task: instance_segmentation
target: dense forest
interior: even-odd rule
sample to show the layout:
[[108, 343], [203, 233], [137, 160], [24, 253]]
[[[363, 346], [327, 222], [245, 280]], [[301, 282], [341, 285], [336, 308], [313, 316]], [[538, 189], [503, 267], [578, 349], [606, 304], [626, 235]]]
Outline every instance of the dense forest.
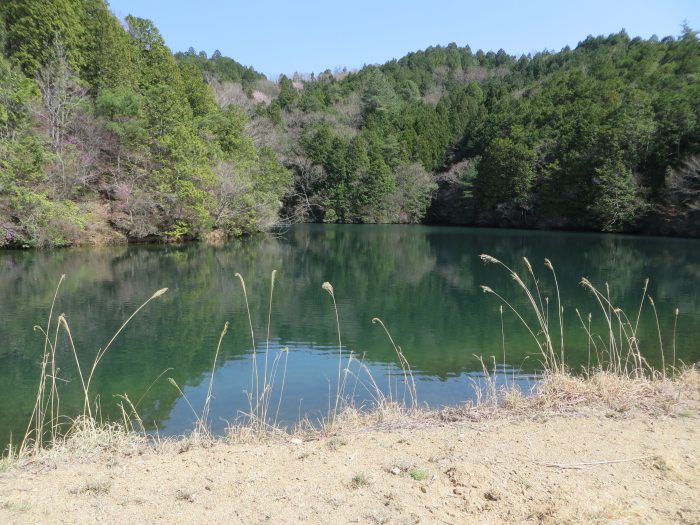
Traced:
[[277, 224], [306, 221], [357, 223], [435, 223], [700, 235], [700, 39], [687, 25], [678, 37], [631, 38], [624, 31], [605, 37], [589, 37], [573, 49], [518, 57], [452, 45], [428, 48], [376, 67], [280, 77], [274, 81], [220, 53], [170, 52], [153, 22], [131, 16], [119, 22], [103, 0], [5, 0], [0, 7], [0, 237], [0, 245], [24, 247], [153, 240], [218, 239], [269, 229]]
[[[213, 233], [231, 236], [268, 228], [277, 222], [281, 201], [292, 183], [292, 173], [279, 163], [272, 148], [255, 146], [247, 131], [249, 117], [236, 105], [217, 106], [214, 91], [196, 64], [175, 58], [151, 21], [129, 16], [120, 24], [103, 0], [11, 0], [1, 3], [2, 24], [0, 42], [5, 51], [0, 64], [0, 244], [20, 246], [59, 246], [87, 242], [116, 242], [120, 240], [169, 240], [202, 238]], [[224, 61], [226, 66], [213, 72], [223, 77], [245, 82], [250, 73], [244, 67]]]

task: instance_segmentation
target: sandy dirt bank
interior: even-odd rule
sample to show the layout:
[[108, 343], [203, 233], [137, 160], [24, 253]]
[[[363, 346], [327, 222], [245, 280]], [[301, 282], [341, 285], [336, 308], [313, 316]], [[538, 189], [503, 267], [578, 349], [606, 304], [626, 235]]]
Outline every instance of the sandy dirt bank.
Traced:
[[137, 449], [131, 454], [104, 451], [81, 460], [58, 457], [16, 466], [0, 474], [0, 523], [300, 523], [323, 524], [350, 523], [384, 524], [545, 523], [700, 523], [700, 416], [696, 406], [673, 415], [651, 416], [642, 413], [622, 416], [600, 411], [577, 415], [499, 416], [470, 421], [422, 424], [391, 430], [363, 430], [307, 440], [289, 439], [281, 442], [198, 445], [189, 447], [182, 443], [161, 450]]

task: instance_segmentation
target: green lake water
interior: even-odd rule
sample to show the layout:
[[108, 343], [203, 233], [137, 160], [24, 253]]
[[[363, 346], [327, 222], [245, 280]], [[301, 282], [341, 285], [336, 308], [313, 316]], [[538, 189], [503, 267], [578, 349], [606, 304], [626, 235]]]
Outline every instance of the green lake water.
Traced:
[[[484, 377], [478, 356], [492, 364], [495, 355], [497, 382], [515, 381], [528, 389], [540, 366], [538, 350], [530, 335], [511, 312], [504, 311], [505, 363], [498, 299], [481, 291], [480, 284], [492, 287], [532, 319], [522, 294], [502, 268], [484, 264], [477, 255], [485, 252], [524, 272], [522, 257], [530, 259], [539, 277], [542, 294], [555, 301], [553, 281], [543, 262], [546, 256], [555, 264], [564, 310], [566, 360], [573, 367], [588, 363], [590, 343], [573, 308], [578, 308], [585, 319], [590, 311], [601, 348], [608, 335], [598, 303], [580, 283], [583, 276], [604, 290], [607, 281], [614, 301], [636, 318], [645, 277], [657, 309], [667, 364], [675, 347], [677, 359], [688, 363], [700, 360], [700, 241], [694, 240], [573, 233], [414, 226], [361, 226], [297, 225], [280, 234], [235, 241], [222, 246], [195, 245], [82, 248], [49, 251], [0, 251], [0, 444], [21, 438], [34, 403], [44, 340], [34, 326], [45, 324], [59, 277], [65, 273], [54, 313], [65, 313], [84, 368], [128, 316], [158, 288], [169, 287], [168, 293], [147, 306], [119, 336], [96, 371], [93, 384], [104, 418], [117, 417], [118, 394], [128, 394], [148, 427], [166, 436], [191, 430], [194, 419], [190, 404], [199, 412], [205, 400], [217, 340], [225, 322], [231, 323], [216, 364], [210, 419], [214, 430], [221, 431], [249, 408], [245, 392], [251, 386], [252, 346], [245, 303], [237, 272], [245, 277], [260, 363], [264, 360], [271, 272], [277, 270], [270, 325], [269, 362], [285, 347], [289, 349], [284, 395], [279, 404], [279, 421], [290, 424], [302, 416], [323, 417], [334, 392], [338, 368], [338, 338], [332, 299], [320, 286], [331, 281], [337, 300], [343, 351], [360, 356], [380, 387], [403, 398], [397, 356], [385, 333], [371, 318], [381, 317], [414, 370], [419, 402], [437, 407], [472, 400]], [[64, 333], [60, 333], [57, 358], [62, 412], [74, 416], [83, 407], [77, 369]], [[647, 301], [641, 315], [639, 338], [648, 362], [659, 366], [661, 357], [655, 314]], [[354, 370], [347, 381], [359, 405], [371, 403], [366, 374]], [[282, 376], [280, 367], [272, 403], [276, 412]], [[187, 399], [166, 379], [170, 377], [179, 384]], [[549, 310], [553, 325], [557, 307], [551, 301]], [[675, 309], [680, 311], [674, 331]]]

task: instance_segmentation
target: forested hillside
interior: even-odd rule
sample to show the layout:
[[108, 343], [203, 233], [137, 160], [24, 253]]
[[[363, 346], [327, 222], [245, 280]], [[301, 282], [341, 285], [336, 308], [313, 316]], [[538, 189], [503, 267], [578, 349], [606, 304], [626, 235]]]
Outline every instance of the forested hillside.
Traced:
[[[202, 238], [213, 231], [230, 236], [265, 229], [277, 222], [282, 198], [292, 183], [291, 173], [279, 164], [271, 148], [255, 146], [247, 132], [248, 115], [236, 105], [220, 107], [200, 68], [189, 60], [176, 60], [152, 22], [129, 16], [121, 25], [102, 0], [4, 0], [1, 5], [0, 44], [5, 52], [0, 58], [0, 246], [59, 246], [89, 242], [116, 242], [122, 240], [169, 240]], [[223, 78], [240, 81], [262, 76], [227, 59], [223, 67], [212, 70]]]
[[280, 221], [439, 223], [700, 235], [700, 44], [697, 34], [686, 26], [678, 37], [639, 39], [623, 32], [605, 37], [590, 37], [574, 48], [519, 57], [455, 46], [433, 47], [378, 66], [272, 80], [216, 51], [211, 57], [193, 49], [173, 55], [151, 21], [130, 16], [120, 24], [103, 0], [5, 0], [0, 6], [0, 180], [0, 246], [58, 246], [89, 242], [198, 239], [236, 235], [267, 229]]
[[695, 32], [686, 27], [678, 38], [631, 39], [624, 31], [607, 37], [589, 37], [575, 48], [515, 58], [502, 51], [485, 53], [455, 46], [430, 48], [380, 66], [369, 66], [350, 74], [326, 72], [296, 88], [287, 77], [279, 81], [279, 96], [257, 115], [267, 114], [267, 122], [254, 122], [258, 143], [272, 146], [295, 173], [295, 193], [286, 201], [289, 214], [332, 222], [431, 222], [501, 226], [700, 234], [700, 43]]

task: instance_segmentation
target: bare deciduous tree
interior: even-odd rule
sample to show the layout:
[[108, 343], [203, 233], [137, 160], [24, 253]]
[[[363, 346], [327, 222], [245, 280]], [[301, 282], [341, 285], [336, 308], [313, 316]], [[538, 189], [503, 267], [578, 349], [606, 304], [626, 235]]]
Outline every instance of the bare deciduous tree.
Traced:
[[214, 168], [214, 172], [218, 179], [218, 183], [214, 192], [214, 196], [216, 200], [216, 212], [214, 220], [214, 227], [222, 227], [226, 221], [244, 215], [245, 209], [249, 204], [245, 202], [245, 196], [251, 194], [253, 187], [253, 181], [247, 174], [243, 173], [236, 169], [235, 165], [229, 162], [221, 162]]
[[404, 164], [397, 167], [394, 173], [396, 189], [389, 197], [390, 222], [409, 223], [419, 223], [424, 216], [433, 195], [437, 189], [437, 185], [428, 172], [418, 163]]
[[77, 83], [77, 78], [68, 63], [65, 48], [57, 42], [53, 59], [43, 66], [37, 74], [36, 80], [42, 97], [42, 117], [46, 120], [52, 152], [56, 153], [62, 188], [58, 189], [54, 181], [53, 196], [64, 197], [69, 194], [71, 189], [78, 179], [85, 178], [85, 174], [81, 172], [88, 160], [82, 154], [75, 140], [69, 140], [69, 135], [84, 102], [86, 90]]
[[692, 155], [685, 159], [679, 168], [670, 172], [667, 176], [666, 183], [668, 197], [672, 205], [681, 213], [696, 213], [700, 212], [700, 155]]
[[55, 57], [38, 71], [36, 80], [41, 93], [52, 148], [54, 152], [61, 152], [64, 145], [67, 133], [84, 98], [86, 90], [78, 85], [75, 76], [68, 63], [65, 48], [59, 44], [55, 44]]
[[301, 154], [289, 160], [294, 167], [294, 191], [287, 195], [287, 200], [290, 204], [287, 209], [287, 222], [295, 223], [319, 220], [324, 211], [323, 203], [326, 199], [326, 195], [320, 194], [316, 189], [327, 175], [321, 166], [316, 165], [309, 159]]
[[235, 105], [241, 107], [249, 113], [254, 110], [254, 104], [248, 97], [243, 88], [242, 84], [235, 82], [221, 82], [213, 77], [208, 82], [214, 90], [215, 99], [220, 108], [225, 108], [231, 105]]

